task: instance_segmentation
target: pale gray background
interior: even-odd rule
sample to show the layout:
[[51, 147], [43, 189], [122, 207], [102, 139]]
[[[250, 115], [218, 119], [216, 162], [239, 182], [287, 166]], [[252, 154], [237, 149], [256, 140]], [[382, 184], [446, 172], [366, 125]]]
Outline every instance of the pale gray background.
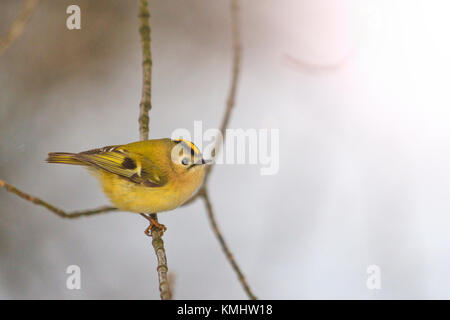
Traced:
[[[231, 121], [231, 128], [280, 128], [280, 172], [273, 176], [261, 176], [257, 165], [218, 165], [210, 181], [211, 195], [223, 233], [258, 297], [270, 299], [323, 298], [450, 298], [449, 180], [450, 176], [448, 75], [450, 70], [447, 14], [450, 6], [447, 1], [343, 0], [339, 1], [247, 0], [242, 2], [243, 65], [236, 109]], [[50, 165], [43, 162], [48, 151], [79, 151], [105, 145], [125, 143], [138, 139], [137, 121], [141, 82], [141, 61], [136, 1], [42, 1], [20, 39], [0, 58], [0, 177], [67, 210], [88, 208], [107, 203], [94, 178], [79, 167]], [[87, 299], [125, 298], [158, 299], [155, 257], [149, 239], [142, 233], [148, 223], [139, 216], [121, 212], [73, 221], [61, 219], [0, 189], [0, 299], [32, 298]], [[231, 61], [228, 1], [152, 1], [151, 5], [152, 45], [154, 62], [151, 137], [168, 137], [175, 128], [193, 128], [193, 120], [203, 120], [205, 129], [219, 125], [229, 83]], [[201, 201], [190, 206], [159, 216], [169, 229], [165, 236], [169, 267], [176, 277], [175, 298], [246, 298], [211, 232]], [[0, 34], [6, 32], [23, 1], [0, 1]], [[65, 26], [67, 5], [79, 4], [82, 11], [82, 30], [69, 32]], [[372, 292], [366, 288], [366, 268], [373, 263], [382, 267], [382, 290]], [[82, 268], [82, 290], [67, 290], [65, 269], [73, 263]], [[290, 56], [309, 64], [330, 66], [315, 72], [285, 57]]]

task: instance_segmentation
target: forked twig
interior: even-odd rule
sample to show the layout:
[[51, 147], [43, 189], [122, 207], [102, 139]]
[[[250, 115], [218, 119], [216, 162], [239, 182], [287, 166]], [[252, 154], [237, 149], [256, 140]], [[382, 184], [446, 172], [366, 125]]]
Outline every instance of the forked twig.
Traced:
[[[143, 60], [142, 64], [143, 68], [143, 80], [142, 93], [140, 105], [139, 124], [140, 140], [147, 140], [149, 135], [149, 111], [151, 108], [151, 70], [152, 64], [150, 44], [150, 32], [148, 2], [147, 0], [139, 0], [139, 13], [140, 25], [139, 32], [141, 36]], [[232, 111], [235, 105], [236, 95], [241, 62], [241, 52], [240, 29], [238, 0], [231, 0], [232, 38], [233, 55], [232, 64], [232, 75], [230, 88], [226, 104], [225, 113], [221, 123], [220, 130], [223, 137], [231, 116]], [[212, 170], [212, 166], [208, 166], [206, 170], [205, 180], [203, 186], [196, 195], [185, 204], [190, 203], [199, 197], [203, 199], [205, 204], [211, 226], [225, 254], [249, 298], [256, 299], [247, 282], [245, 277], [236, 262], [218, 227], [207, 188], [207, 180]], [[105, 206], [94, 209], [70, 212], [67, 212], [52, 205], [45, 201], [24, 192], [0, 179], [0, 186], [22, 198], [35, 204], [43, 207], [63, 218], [76, 218], [115, 211], [119, 209], [109, 206]], [[166, 255], [162, 238], [163, 231], [156, 227], [151, 229], [152, 235], [152, 244], [156, 254], [158, 262], [157, 270], [158, 274], [160, 293], [162, 299], [171, 299], [170, 285], [167, 275], [168, 272]], [[222, 146], [219, 138], [214, 148], [214, 153], [218, 152]], [[156, 213], [150, 215], [150, 217], [158, 222]], [[37, 0], [28, 0], [27, 3], [37, 2]]]

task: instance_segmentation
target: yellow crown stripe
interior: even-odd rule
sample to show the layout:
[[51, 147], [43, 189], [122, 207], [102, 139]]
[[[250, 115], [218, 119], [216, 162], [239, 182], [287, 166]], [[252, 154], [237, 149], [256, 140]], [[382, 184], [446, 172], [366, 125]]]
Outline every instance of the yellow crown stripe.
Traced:
[[183, 143], [192, 150], [193, 150], [196, 155], [200, 154], [200, 150], [191, 142], [184, 139], [178, 139], [173, 141], [180, 142], [182, 142]]

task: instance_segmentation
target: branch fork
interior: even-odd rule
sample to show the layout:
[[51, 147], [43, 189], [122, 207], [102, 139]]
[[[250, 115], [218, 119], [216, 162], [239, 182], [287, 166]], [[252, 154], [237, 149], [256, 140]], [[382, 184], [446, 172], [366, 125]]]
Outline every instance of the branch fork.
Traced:
[[[149, 21], [150, 16], [147, 0], [139, 0], [139, 19], [140, 23], [139, 32], [141, 37], [143, 77], [139, 118], [138, 117], [140, 140], [147, 140], [149, 136], [149, 112], [152, 108], [151, 101], [151, 79], [152, 61], [150, 44], [151, 38], [151, 31]], [[228, 125], [235, 104], [241, 61], [241, 48], [239, 14], [238, 0], [231, 0], [232, 38], [232, 47], [233, 51], [231, 83], [227, 100], [225, 112], [219, 131], [223, 134]], [[198, 198], [203, 199], [211, 227], [220, 245], [237, 276], [245, 292], [250, 299], [257, 299], [253, 293], [222, 235], [217, 223], [207, 186], [208, 179], [213, 166], [207, 167], [203, 185], [194, 197], [187, 201], [184, 205], [191, 203]], [[167, 258], [162, 237], [165, 230], [164, 226], [158, 223], [157, 213], [147, 215], [141, 214], [152, 223], [147, 231], [152, 238], [152, 243], [157, 259], [157, 270], [161, 300], [171, 299], [172, 295], [168, 275]], [[76, 218], [100, 214], [119, 210], [110, 206], [104, 206], [97, 208], [71, 212], [67, 212], [41, 199], [24, 192], [0, 179], [0, 187], [26, 200], [43, 207], [63, 218]], [[33, 0], [28, 0], [26, 7], [32, 11], [37, 1]], [[213, 153], [221, 148], [222, 144], [216, 143]], [[28, 20], [28, 14], [24, 21]]]

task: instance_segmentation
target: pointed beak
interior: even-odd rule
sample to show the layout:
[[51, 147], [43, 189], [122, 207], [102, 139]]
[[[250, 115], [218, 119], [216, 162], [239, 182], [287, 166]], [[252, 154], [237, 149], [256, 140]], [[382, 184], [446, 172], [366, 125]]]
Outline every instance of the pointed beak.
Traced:
[[202, 159], [201, 165], [202, 164], [203, 165], [207, 164], [211, 164], [213, 161], [212, 160], [208, 160]]
[[210, 160], [207, 160], [203, 159], [195, 163], [190, 166], [189, 169], [195, 166], [204, 165], [210, 164], [214, 161]]

